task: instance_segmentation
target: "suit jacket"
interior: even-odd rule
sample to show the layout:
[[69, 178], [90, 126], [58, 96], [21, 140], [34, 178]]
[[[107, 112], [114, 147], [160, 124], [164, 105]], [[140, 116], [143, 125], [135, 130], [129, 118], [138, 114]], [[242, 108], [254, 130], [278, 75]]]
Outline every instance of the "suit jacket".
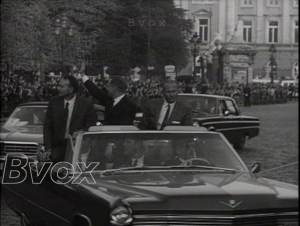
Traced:
[[[59, 143], [59, 139], [61, 128], [61, 122], [63, 117], [64, 107], [64, 98], [59, 96], [54, 96], [56, 97], [51, 98], [49, 102], [45, 119], [44, 124], [44, 142], [46, 150], [52, 147], [52, 152], [55, 147]], [[90, 101], [77, 95], [76, 98], [72, 114], [69, 128], [69, 132], [71, 135], [77, 130], [87, 130], [91, 126], [96, 126], [96, 122], [97, 118], [96, 114], [94, 110], [93, 103]], [[52, 157], [55, 158], [55, 156], [63, 154], [64, 153], [52, 153]]]
[[[142, 130], [157, 130], [157, 123], [159, 119], [159, 117], [164, 101], [164, 99], [159, 99], [155, 100], [151, 100], [143, 113], [143, 116], [140, 123], [139, 122], [138, 128]], [[178, 100], [177, 100], [169, 118], [168, 119], [166, 126], [171, 125], [193, 125], [192, 114], [192, 108], [189, 106]], [[173, 122], [177, 122], [176, 124]]]
[[99, 101], [99, 104], [105, 106], [104, 123], [104, 125], [133, 125], [133, 122], [135, 118], [136, 111], [136, 107], [126, 95], [114, 106], [113, 105], [113, 98], [109, 97], [106, 92], [105, 92], [97, 87], [92, 81], [88, 80], [84, 83], [84, 84], [92, 96]]
[[[249, 97], [251, 96], [251, 88], [249, 87], [245, 87], [243, 91], [244, 95]], [[246, 95], [246, 94], [247, 94], [248, 95]]]

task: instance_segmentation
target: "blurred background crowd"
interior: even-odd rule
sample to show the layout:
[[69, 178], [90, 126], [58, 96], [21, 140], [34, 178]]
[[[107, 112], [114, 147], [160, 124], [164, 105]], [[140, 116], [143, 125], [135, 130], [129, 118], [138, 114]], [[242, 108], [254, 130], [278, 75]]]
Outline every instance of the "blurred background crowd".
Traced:
[[[57, 86], [60, 78], [56, 76], [46, 76], [45, 82], [41, 82], [38, 75], [28, 76], [13, 74], [6, 76], [2, 72], [1, 77], [1, 110], [13, 110], [18, 104], [27, 102], [40, 101], [48, 101], [53, 96], [57, 95]], [[270, 104], [283, 103], [294, 100], [298, 98], [298, 86], [293, 84], [289, 85], [272, 84], [252, 83], [249, 86], [251, 90], [251, 104], [255, 105], [264, 104]], [[245, 85], [241, 83], [236, 82], [226, 86], [221, 87], [221, 86], [209, 83], [203, 83], [199, 81], [179, 81], [180, 92], [185, 93], [203, 94], [222, 95], [234, 98], [239, 106], [243, 106], [244, 100], [244, 91]], [[133, 81], [128, 77], [128, 87], [127, 94], [138, 107], [138, 108], [143, 109], [149, 99], [162, 97], [162, 90], [160, 85], [160, 81], [152, 80], [148, 79], [144, 81]], [[93, 100], [80, 80], [79, 79], [80, 85], [80, 95]], [[94, 81], [98, 86], [99, 88], [106, 89], [106, 81], [96, 80]]]

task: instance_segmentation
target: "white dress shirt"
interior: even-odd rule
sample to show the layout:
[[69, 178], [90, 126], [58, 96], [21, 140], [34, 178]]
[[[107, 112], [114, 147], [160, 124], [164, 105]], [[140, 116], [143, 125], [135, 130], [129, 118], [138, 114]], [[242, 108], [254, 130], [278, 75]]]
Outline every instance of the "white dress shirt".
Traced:
[[[135, 166], [143, 166], [144, 164], [144, 154], [141, 158], [137, 159], [137, 165]], [[131, 158], [132, 162], [131, 160], [131, 166], [134, 166], [134, 163], [136, 159], [135, 158]]]
[[82, 76], [82, 80], [84, 84], [88, 79], [89, 81], [89, 77], [87, 75], [83, 75], [85, 76]]
[[174, 108], [176, 101], [172, 103], [165, 102], [167, 101], [165, 100], [162, 106], [162, 108], [160, 112], [159, 118], [157, 124], [157, 129], [160, 130], [162, 124], [165, 116], [167, 112], [168, 107], [166, 106], [170, 105], [170, 109], [169, 116], [169, 118]]
[[65, 139], [68, 139], [69, 137], [69, 128], [72, 115], [73, 111], [76, 98], [76, 94], [72, 99], [67, 101], [68, 100], [64, 100], [64, 109], [65, 107], [67, 102], [69, 103], [68, 110], [68, 115], [67, 124], [65, 136]]
[[121, 101], [121, 99], [126, 95], [124, 94], [114, 99], [114, 101], [113, 106], [114, 106]]

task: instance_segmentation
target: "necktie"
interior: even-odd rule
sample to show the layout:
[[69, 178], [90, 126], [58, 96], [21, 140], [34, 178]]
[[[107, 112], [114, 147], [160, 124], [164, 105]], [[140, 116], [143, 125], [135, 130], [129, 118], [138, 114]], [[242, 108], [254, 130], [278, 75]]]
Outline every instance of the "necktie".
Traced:
[[136, 159], [135, 159], [132, 165], [133, 167], [137, 166], [137, 164], [138, 160]]
[[68, 117], [69, 110], [68, 108], [69, 104], [67, 101], [65, 108], [64, 107], [63, 117], [61, 121], [61, 127], [60, 140], [64, 140], [65, 138], [66, 129], [67, 125]]
[[170, 111], [170, 106], [168, 103], [167, 108], [167, 110], [164, 118], [161, 126], [160, 130], [163, 130], [167, 123], [169, 117]]

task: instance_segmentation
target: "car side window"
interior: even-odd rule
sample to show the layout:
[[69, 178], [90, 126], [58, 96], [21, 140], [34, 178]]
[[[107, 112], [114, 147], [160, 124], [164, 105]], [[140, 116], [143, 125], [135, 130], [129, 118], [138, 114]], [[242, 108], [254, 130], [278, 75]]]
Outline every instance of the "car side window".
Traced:
[[230, 115], [238, 115], [237, 110], [233, 102], [234, 101], [229, 100], [225, 100], [226, 105], [227, 109], [228, 110]]
[[219, 100], [219, 112], [222, 116], [227, 109], [226, 105], [224, 100]]

